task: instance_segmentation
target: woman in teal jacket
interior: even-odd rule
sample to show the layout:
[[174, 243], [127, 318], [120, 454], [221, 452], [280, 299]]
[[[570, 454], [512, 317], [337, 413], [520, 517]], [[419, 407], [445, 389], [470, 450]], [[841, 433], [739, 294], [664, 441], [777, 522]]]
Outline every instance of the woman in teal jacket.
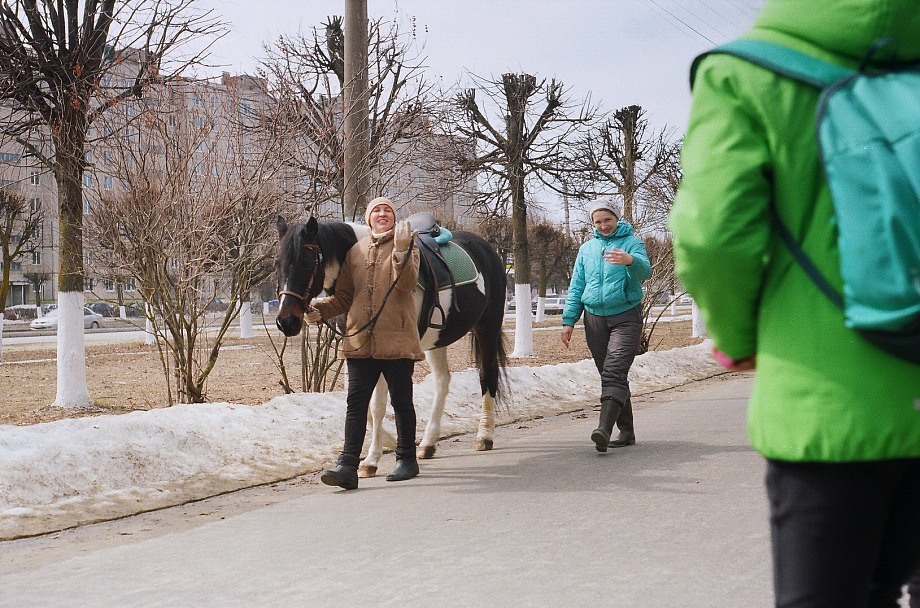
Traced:
[[[842, 312], [819, 291], [777, 239], [769, 214], [770, 203], [824, 276], [840, 289], [838, 250], [831, 197], [821, 169], [814, 125], [819, 91], [732, 56], [712, 55], [700, 62], [695, 77], [692, 111], [682, 151], [683, 178], [670, 219], [678, 274], [699, 305], [715, 345], [732, 369], [757, 368], [747, 421], [753, 446], [767, 458], [767, 488], [770, 501], [777, 606], [893, 606], [912, 568], [920, 564], [920, 367], [886, 354], [845, 327]], [[744, 37], [772, 42], [854, 69], [875, 40], [892, 36], [899, 44], [895, 62], [920, 60], [920, 13], [916, 0], [767, 0], [751, 32]]]
[[[619, 210], [610, 202], [596, 202], [589, 209], [589, 217], [595, 228], [594, 238], [581, 245], [575, 262], [563, 315], [561, 340], [568, 349], [575, 325], [584, 310], [586, 342], [601, 376], [601, 409], [599, 427], [592, 432], [591, 438], [599, 452], [606, 452], [608, 447], [622, 447], [636, 443], [628, 381], [628, 373], [639, 345], [642, 330], [641, 283], [652, 275], [643, 241], [635, 235], [631, 224], [619, 219]], [[614, 421], [620, 430], [619, 436], [610, 442]]]

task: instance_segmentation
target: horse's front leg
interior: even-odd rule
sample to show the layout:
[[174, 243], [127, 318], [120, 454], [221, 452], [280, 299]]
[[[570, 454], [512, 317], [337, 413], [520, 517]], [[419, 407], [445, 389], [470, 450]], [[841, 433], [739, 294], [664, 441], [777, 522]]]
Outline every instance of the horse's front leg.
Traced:
[[417, 457], [424, 459], [433, 458], [436, 450], [436, 444], [440, 437], [441, 422], [450, 381], [450, 373], [448, 364], [446, 347], [425, 351], [427, 361], [435, 378], [435, 392], [430, 416], [421, 442], [417, 450]]
[[368, 419], [371, 439], [365, 459], [361, 463], [359, 469], [359, 477], [367, 478], [375, 476], [384, 447], [395, 449], [395, 440], [392, 435], [383, 429], [382, 424], [385, 416], [388, 390], [387, 384], [382, 373], [374, 390], [368, 412]]

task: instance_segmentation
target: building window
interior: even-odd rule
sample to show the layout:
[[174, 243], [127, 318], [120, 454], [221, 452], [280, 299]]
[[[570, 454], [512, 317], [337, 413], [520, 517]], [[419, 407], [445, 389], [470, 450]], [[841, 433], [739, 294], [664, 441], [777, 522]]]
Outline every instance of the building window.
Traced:
[[108, 190], [112, 190], [113, 188], [113, 178], [110, 176], [105, 176], [104, 179], [104, 189]]
[[126, 292], [132, 292], [136, 291], [136, 281], [134, 277], [130, 277], [125, 279], [124, 284], [124, 288]]
[[115, 290], [115, 284], [113, 280], [109, 279], [104, 279], [103, 282], [103, 286], [105, 291], [110, 292], [114, 292]]
[[85, 159], [87, 163], [92, 163], [93, 161], [93, 155], [91, 151], [87, 151], [85, 154]]
[[88, 199], [84, 199], [83, 204], [83, 210], [84, 214], [88, 214], [87, 215], [91, 213], [91, 203]]
[[35, 214], [36, 213], [40, 212], [41, 208], [41, 200], [38, 198], [32, 198], [30, 202], [31, 213]]
[[93, 291], [95, 283], [93, 278], [84, 278], [84, 291]]
[[37, 250], [36, 250], [32, 252], [32, 264], [35, 265], [40, 265], [41, 263], [41, 252]]
[[19, 154], [3, 152], [4, 153], [0, 153], [0, 161], [13, 162], [18, 162], [21, 157]]
[[30, 174], [30, 184], [35, 186], [40, 185], [40, 176], [39, 172], [35, 171], [31, 171]]
[[83, 179], [83, 181], [84, 187], [91, 188], [92, 186], [92, 176], [89, 174], [84, 174]]

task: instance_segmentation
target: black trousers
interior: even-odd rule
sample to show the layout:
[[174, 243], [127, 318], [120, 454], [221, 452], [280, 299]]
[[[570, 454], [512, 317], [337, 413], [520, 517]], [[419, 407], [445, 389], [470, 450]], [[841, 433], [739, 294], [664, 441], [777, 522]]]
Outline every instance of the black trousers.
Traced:
[[770, 504], [776, 606], [784, 608], [800, 607], [855, 608], [897, 607], [903, 586], [920, 565], [920, 458], [872, 462], [846, 463], [796, 463], [768, 460], [766, 483]]
[[390, 400], [394, 410], [397, 433], [396, 458], [401, 459], [415, 457], [416, 415], [413, 403], [413, 387], [412, 378], [415, 361], [411, 359], [368, 359], [348, 358], [347, 362], [348, 376], [348, 384], [344, 447], [340, 461], [344, 464], [358, 464], [366, 433], [368, 407], [372, 393], [382, 373], [388, 385]]
[[636, 355], [641, 338], [643, 325], [641, 307], [637, 306], [619, 314], [608, 316], [597, 316], [585, 311], [584, 318], [586, 341], [601, 378], [601, 398], [612, 397], [621, 405], [625, 405], [630, 395], [628, 380], [628, 373]]

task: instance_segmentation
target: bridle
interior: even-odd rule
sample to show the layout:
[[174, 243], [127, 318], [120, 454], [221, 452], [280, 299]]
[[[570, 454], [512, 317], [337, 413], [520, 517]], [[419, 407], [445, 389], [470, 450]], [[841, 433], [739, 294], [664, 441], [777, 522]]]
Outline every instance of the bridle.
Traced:
[[309, 303], [312, 298], [312, 290], [317, 276], [323, 269], [322, 263], [323, 261], [323, 255], [319, 245], [315, 243], [306, 243], [301, 246], [305, 249], [314, 251], [315, 258], [314, 261], [314, 269], [309, 282], [303, 294], [287, 290], [278, 290], [278, 296], [279, 302], [282, 296], [287, 295], [297, 299], [301, 301], [303, 310], [308, 313], [312, 308]]

